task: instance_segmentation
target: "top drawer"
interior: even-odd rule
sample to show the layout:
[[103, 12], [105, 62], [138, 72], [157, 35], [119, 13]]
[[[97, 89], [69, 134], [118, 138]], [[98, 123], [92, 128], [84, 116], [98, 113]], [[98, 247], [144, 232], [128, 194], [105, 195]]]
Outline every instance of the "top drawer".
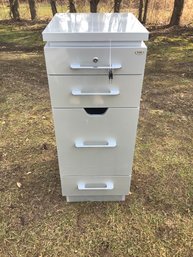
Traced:
[[91, 74], [107, 74], [111, 66], [114, 74], [143, 74], [144, 70], [146, 55], [146, 47], [143, 42], [140, 47], [129, 46], [113, 47], [64, 47], [61, 45], [55, 47], [47, 45], [44, 48], [46, 62], [47, 72], [49, 75], [66, 74], [72, 75]]

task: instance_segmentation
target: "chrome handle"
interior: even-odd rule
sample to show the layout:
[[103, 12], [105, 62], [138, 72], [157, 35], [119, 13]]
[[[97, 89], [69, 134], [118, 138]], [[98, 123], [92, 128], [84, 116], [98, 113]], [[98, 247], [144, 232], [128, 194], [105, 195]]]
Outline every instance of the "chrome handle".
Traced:
[[112, 190], [114, 187], [113, 182], [96, 183], [87, 183], [81, 182], [76, 186], [78, 186], [78, 190]]
[[81, 139], [77, 139], [75, 142], [75, 147], [78, 148], [113, 148], [117, 146], [116, 140], [112, 138], [110, 139], [109, 139], [105, 141], [85, 141]]
[[119, 89], [115, 88], [110, 89], [108, 92], [85, 92], [80, 90], [82, 89], [73, 89], [71, 93], [73, 94], [71, 95], [78, 96], [115, 96], [120, 94]]
[[82, 66], [79, 64], [71, 64], [70, 67], [72, 69], [76, 69], [74, 70], [80, 69], [82, 70], [87, 69], [102, 70], [106, 70], [113, 69], [113, 70], [117, 69], [121, 69], [123, 67], [119, 64], [113, 64], [110, 66]]

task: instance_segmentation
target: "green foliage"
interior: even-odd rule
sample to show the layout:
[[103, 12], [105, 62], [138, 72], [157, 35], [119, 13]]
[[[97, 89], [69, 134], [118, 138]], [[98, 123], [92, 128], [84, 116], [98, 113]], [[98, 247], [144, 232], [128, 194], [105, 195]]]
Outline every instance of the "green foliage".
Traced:
[[29, 28], [27, 26], [23, 31], [20, 26], [12, 24], [13, 25], [1, 25], [0, 23], [0, 42], [6, 45], [8, 45], [6, 44], [12, 45], [15, 47], [19, 46], [24, 47], [32, 48], [36, 47], [43, 46], [42, 37], [40, 33], [39, 34], [38, 26], [40, 25], [34, 25]]

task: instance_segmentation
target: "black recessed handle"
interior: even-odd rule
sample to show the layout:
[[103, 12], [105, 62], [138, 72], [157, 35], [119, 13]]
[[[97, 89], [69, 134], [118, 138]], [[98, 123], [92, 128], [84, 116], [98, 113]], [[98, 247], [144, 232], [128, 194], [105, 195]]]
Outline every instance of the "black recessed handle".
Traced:
[[88, 114], [93, 115], [102, 115], [106, 112], [108, 108], [84, 108], [84, 109]]

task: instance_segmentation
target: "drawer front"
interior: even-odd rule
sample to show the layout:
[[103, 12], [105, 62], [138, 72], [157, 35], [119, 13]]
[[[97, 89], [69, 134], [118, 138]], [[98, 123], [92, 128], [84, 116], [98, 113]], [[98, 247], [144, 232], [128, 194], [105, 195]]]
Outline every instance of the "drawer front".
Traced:
[[[118, 175], [128, 175], [131, 173], [135, 140], [139, 108], [110, 108], [103, 114], [90, 115], [83, 109], [53, 109], [55, 124], [56, 138], [60, 171], [61, 175]], [[98, 108], [97, 112], [102, 109]], [[89, 111], [93, 111], [93, 109], [89, 109]]]
[[[44, 50], [45, 54], [47, 73], [52, 75], [57, 74], [108, 74], [109, 67], [113, 66], [113, 74], [143, 74], [144, 70], [146, 55], [146, 46], [136, 48], [134, 47], [116, 47], [112, 48], [102, 47], [76, 47], [51, 47], [45, 46]], [[97, 62], [94, 61], [97, 60]]]
[[143, 75], [134, 75], [118, 76], [114, 76], [113, 80], [109, 81], [108, 77], [104, 75], [98, 76], [90, 76], [48, 76], [50, 92], [52, 107], [66, 108], [71, 107], [107, 107], [138, 107], [140, 102], [142, 83], [143, 79]]
[[62, 195], [72, 196], [91, 195], [89, 196], [100, 195], [125, 195], [129, 194], [131, 177], [129, 176], [124, 176], [120, 177], [110, 176], [105, 177], [101, 176], [63, 176], [65, 177], [61, 177]]

